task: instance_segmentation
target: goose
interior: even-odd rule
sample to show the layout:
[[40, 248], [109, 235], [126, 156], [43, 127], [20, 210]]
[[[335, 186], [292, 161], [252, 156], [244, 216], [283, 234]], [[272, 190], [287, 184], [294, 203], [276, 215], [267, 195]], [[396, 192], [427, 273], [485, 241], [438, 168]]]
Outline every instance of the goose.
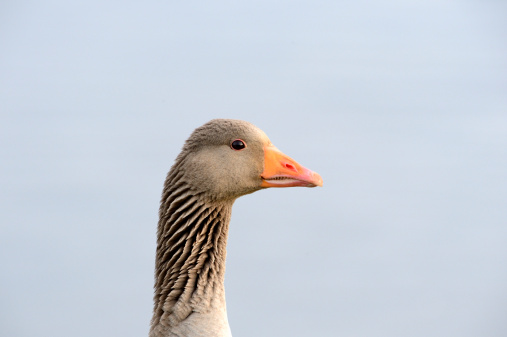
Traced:
[[252, 124], [241, 120], [223, 119], [214, 119], [193, 131], [166, 177], [160, 202], [155, 268], [154, 306], [149, 337], [181, 336], [190, 337], [232, 337], [227, 317], [224, 284], [227, 236], [233, 203], [239, 197], [268, 187], [309, 187], [322, 186], [323, 182], [320, 175], [302, 166], [278, 150], [270, 141], [264, 132]]

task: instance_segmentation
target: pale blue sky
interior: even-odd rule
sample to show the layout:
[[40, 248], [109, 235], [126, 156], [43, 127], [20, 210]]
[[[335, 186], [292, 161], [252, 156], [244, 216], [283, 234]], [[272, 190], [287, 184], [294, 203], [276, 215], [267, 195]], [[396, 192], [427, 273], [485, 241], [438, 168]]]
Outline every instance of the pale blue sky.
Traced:
[[0, 5], [0, 210], [0, 336], [147, 336], [151, 316], [153, 273], [158, 202], [165, 175], [192, 129], [217, 116], [249, 120], [264, 130], [278, 148], [324, 177], [324, 188], [266, 190], [239, 199], [234, 207], [229, 239], [226, 282], [229, 319], [234, 336], [466, 337], [507, 335], [507, 7], [502, 1], [326, 1], [186, 2], [7, 1]]

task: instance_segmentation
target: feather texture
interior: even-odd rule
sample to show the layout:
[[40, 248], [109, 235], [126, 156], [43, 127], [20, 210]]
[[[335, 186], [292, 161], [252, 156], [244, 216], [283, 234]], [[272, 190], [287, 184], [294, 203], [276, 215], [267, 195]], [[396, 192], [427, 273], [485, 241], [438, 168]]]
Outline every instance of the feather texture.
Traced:
[[[323, 184], [321, 178], [279, 152], [260, 129], [244, 121], [219, 119], [211, 121], [196, 129], [186, 142], [165, 180], [159, 212], [155, 274], [154, 310], [149, 337], [231, 337], [227, 318], [224, 285], [227, 238], [232, 206], [237, 197], [271, 186], [282, 187], [286, 181], [291, 181], [287, 186], [314, 186]], [[239, 139], [245, 145], [237, 151], [230, 145]], [[271, 172], [264, 179], [262, 171]], [[280, 181], [279, 176], [291, 178]], [[268, 171], [264, 170], [267, 164], [271, 165]], [[270, 162], [265, 162], [265, 158], [269, 158]]]

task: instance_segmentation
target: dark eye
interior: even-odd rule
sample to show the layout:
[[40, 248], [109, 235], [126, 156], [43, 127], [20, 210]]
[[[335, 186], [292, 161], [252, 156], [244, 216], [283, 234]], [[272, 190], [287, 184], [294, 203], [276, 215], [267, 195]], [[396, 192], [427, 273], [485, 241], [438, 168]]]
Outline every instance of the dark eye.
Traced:
[[243, 140], [237, 139], [231, 143], [231, 148], [235, 150], [241, 150], [245, 148], [246, 146], [246, 145]]

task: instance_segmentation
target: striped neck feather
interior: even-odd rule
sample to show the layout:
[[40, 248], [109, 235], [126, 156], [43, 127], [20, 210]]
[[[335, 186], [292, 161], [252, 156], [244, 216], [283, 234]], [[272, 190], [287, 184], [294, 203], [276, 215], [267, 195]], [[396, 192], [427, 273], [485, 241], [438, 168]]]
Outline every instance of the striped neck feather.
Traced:
[[179, 324], [193, 313], [208, 313], [218, 306], [225, 306], [225, 296], [223, 286], [225, 271], [226, 248], [228, 229], [233, 201], [211, 202], [201, 193], [196, 193], [184, 182], [178, 174], [171, 170], [166, 180], [159, 213], [158, 234], [155, 273], [154, 313], [151, 325], [153, 330], [155, 326], [161, 325], [169, 329]]

